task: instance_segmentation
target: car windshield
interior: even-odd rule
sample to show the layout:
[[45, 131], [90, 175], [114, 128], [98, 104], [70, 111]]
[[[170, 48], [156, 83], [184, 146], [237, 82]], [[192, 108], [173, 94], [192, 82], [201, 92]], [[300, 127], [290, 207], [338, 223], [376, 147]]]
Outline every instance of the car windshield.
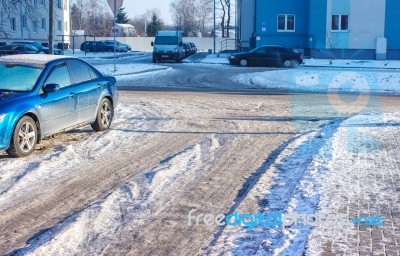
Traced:
[[0, 91], [10, 91], [27, 92], [33, 90], [37, 80], [39, 77], [43, 69], [38, 67], [36, 67], [20, 64], [10, 64], [0, 63], [0, 75], [1, 79], [0, 86]]
[[178, 43], [178, 37], [174, 36], [158, 36], [157, 38], [156, 36], [155, 43], [157, 45], [177, 45]]

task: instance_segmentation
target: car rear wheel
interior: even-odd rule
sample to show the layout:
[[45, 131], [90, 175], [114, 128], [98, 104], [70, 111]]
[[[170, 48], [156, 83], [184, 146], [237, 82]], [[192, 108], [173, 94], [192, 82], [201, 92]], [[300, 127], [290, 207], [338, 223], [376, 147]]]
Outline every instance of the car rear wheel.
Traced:
[[298, 67], [300, 64], [301, 63], [297, 60], [292, 60], [291, 62], [291, 66], [294, 67]]
[[240, 66], [244, 67], [248, 66], [248, 62], [247, 59], [241, 59], [239, 63], [240, 65]]
[[35, 122], [32, 118], [28, 116], [23, 116], [18, 122], [14, 130], [11, 140], [9, 148], [7, 150], [8, 154], [13, 157], [22, 157], [27, 156], [33, 152], [35, 148], [37, 142], [38, 134], [37, 127]]
[[96, 131], [102, 131], [107, 130], [110, 126], [113, 118], [114, 112], [112, 104], [110, 100], [106, 98], [104, 98], [101, 102], [100, 107], [99, 107], [95, 122], [91, 124], [91, 127]]

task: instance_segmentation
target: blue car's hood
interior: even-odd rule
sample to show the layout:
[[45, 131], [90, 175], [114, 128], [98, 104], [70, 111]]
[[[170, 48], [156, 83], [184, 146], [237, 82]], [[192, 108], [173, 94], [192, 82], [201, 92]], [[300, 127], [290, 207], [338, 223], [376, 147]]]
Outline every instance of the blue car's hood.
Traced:
[[0, 91], [0, 110], [1, 110], [7, 106], [9, 106], [10, 103], [15, 101], [25, 96], [26, 96], [27, 93], [23, 92], [8, 92]]

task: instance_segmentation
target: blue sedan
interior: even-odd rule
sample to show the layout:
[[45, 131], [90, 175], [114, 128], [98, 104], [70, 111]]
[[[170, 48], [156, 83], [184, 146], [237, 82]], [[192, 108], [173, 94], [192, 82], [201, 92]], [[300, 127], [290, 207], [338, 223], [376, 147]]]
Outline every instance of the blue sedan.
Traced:
[[84, 125], [90, 124], [95, 131], [104, 131], [110, 127], [114, 114], [114, 110], [118, 102], [118, 93], [116, 87], [116, 78], [103, 75], [89, 64], [77, 58], [63, 57], [52, 55], [14, 55], [0, 58], [0, 150], [6, 150], [9, 155], [15, 157], [22, 157], [31, 154], [41, 139], [50, 135], [75, 128]]

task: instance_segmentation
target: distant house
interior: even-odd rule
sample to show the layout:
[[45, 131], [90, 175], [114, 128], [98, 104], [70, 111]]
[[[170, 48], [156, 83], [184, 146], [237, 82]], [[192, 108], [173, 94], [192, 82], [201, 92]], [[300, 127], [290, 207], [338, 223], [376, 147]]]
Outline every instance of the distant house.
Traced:
[[115, 31], [114, 31], [114, 27], [112, 28], [110, 36], [114, 36], [114, 34], [115, 32], [115, 36], [120, 37], [132, 37], [138, 35], [134, 26], [129, 24], [118, 24], [117, 22], [116, 26]]

